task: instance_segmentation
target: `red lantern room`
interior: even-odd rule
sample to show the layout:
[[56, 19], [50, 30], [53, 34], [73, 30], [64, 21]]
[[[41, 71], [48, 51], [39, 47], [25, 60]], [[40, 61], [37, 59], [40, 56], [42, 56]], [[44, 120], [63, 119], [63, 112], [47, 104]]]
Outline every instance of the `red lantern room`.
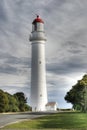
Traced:
[[32, 32], [37, 31], [44, 31], [44, 22], [39, 16], [38, 14], [36, 19], [34, 19], [34, 21], [32, 23]]
[[34, 24], [38, 22], [40, 23], [44, 23], [44, 22], [39, 16], [38, 14], [36, 20], [35, 18], [32, 24]]
[[30, 41], [39, 40], [46, 41], [46, 38], [44, 30], [44, 22], [39, 16], [39, 15], [36, 16], [38, 17], [34, 19], [32, 23], [32, 33], [30, 37]]

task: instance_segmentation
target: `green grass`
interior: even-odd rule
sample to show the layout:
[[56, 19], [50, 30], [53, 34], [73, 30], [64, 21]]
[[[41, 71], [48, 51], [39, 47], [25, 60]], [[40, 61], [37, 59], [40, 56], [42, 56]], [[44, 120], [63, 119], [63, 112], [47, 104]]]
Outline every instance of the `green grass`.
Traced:
[[77, 129], [75, 130], [82, 129], [80, 130], [84, 129], [83, 130], [87, 129], [87, 114], [85, 113], [68, 112], [67, 112], [63, 112], [65, 113], [61, 113], [53, 114], [48, 116], [40, 117], [41, 118], [26, 121], [22, 121], [22, 122], [9, 125], [4, 128], [8, 129], [6, 128], [13, 129], [11, 128], [22, 129], [20, 128], [25, 129], [30, 129], [28, 128], [35, 129], [47, 129], [51, 128], [49, 129], [55, 129], [53, 128], [57, 129], [59, 128], [60, 130], [63, 129]]

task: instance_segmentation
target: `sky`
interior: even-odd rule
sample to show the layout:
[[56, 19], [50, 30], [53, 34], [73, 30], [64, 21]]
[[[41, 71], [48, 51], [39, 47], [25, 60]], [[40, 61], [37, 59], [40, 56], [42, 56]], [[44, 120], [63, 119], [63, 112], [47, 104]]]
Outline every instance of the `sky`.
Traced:
[[71, 108], [72, 106], [71, 104], [66, 102], [64, 98], [66, 94], [72, 87], [74, 85], [77, 83], [77, 80], [81, 79], [83, 75], [87, 73], [87, 0], [33, 0], [0, 0], [0, 89], [1, 89], [10, 93], [11, 94], [13, 94], [17, 92], [24, 92], [26, 97], [28, 98], [28, 104], [30, 101], [31, 71], [31, 44], [29, 40], [29, 36], [32, 30], [32, 21], [36, 18], [36, 14], [40, 15], [40, 17], [44, 20], [45, 32], [47, 37], [46, 48], [46, 73], [47, 85], [48, 101], [55, 101], [58, 103], [58, 107], [61, 108]]

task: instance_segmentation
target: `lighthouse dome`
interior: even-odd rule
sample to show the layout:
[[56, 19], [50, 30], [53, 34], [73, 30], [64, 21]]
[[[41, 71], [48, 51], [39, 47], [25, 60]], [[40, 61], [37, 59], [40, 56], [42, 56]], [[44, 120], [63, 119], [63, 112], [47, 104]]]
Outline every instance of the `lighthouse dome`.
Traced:
[[39, 16], [38, 14], [36, 19], [34, 19], [33, 24], [37, 23], [37, 22], [41, 23], [45, 23], [44, 22]]

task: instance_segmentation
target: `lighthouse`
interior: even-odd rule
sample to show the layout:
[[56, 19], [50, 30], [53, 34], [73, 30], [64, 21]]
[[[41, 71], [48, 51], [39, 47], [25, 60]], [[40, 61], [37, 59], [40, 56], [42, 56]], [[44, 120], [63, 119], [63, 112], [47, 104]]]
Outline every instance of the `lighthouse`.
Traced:
[[37, 16], [32, 23], [32, 31], [30, 37], [31, 44], [32, 50], [31, 66], [31, 103], [32, 111], [45, 111], [46, 109], [47, 99], [47, 95], [46, 80], [46, 73], [45, 58], [45, 46], [46, 38], [44, 30], [44, 21], [38, 16]]

